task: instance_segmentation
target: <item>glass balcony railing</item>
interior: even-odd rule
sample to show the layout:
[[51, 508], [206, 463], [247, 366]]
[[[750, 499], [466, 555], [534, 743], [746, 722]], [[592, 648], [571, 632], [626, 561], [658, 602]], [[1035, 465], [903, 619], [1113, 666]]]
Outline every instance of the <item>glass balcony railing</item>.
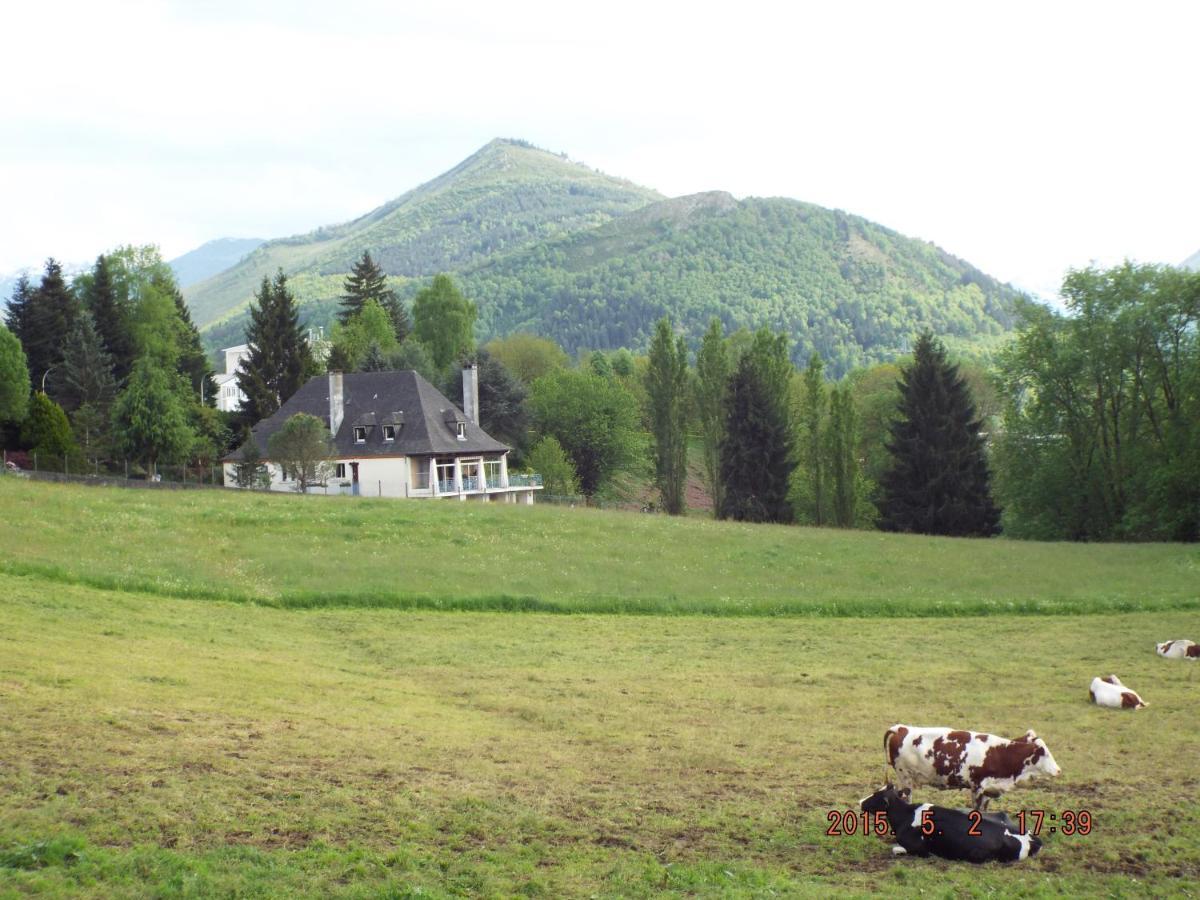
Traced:
[[530, 474], [521, 474], [509, 473], [508, 479], [509, 483], [509, 487], [542, 487], [542, 476], [536, 473]]

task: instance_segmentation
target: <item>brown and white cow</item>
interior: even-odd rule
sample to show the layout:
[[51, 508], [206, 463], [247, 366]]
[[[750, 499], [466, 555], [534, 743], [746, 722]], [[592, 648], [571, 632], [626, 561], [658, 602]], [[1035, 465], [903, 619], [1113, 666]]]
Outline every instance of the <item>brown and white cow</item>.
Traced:
[[1157, 654], [1165, 658], [1200, 660], [1200, 645], [1190, 640], [1180, 639], [1157, 644], [1156, 649]]
[[883, 740], [887, 763], [895, 770], [900, 788], [927, 785], [945, 789], [969, 789], [975, 810], [985, 810], [990, 799], [998, 797], [1020, 784], [1056, 777], [1061, 771], [1043, 740], [1031, 730], [1018, 739], [1011, 740], [989, 734], [941, 727], [919, 727], [897, 724], [888, 729]]
[[1089, 690], [1089, 694], [1092, 702], [1102, 707], [1131, 709], [1135, 710], [1148, 706], [1137, 693], [1123, 685], [1119, 678], [1114, 674], [1103, 678], [1099, 677], [1094, 678]]

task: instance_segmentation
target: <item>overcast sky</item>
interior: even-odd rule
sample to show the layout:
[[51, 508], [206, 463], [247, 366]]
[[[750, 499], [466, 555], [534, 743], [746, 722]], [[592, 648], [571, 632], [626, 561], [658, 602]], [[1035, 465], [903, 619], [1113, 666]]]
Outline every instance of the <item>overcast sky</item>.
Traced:
[[518, 137], [671, 195], [723, 188], [739, 196], [788, 196], [846, 210], [941, 246], [1006, 281], [1051, 296], [1067, 267], [1122, 260], [1177, 263], [1200, 248], [1196, 39], [1200, 31], [1200, 5], [1184, 3], [931, 3], [719, 4], [509, 2], [427, 4], [418, 12], [387, 2], [52, 2], [4, 3], [0, 20], [0, 274], [51, 255], [74, 263], [120, 243], [158, 243], [169, 258], [219, 236], [279, 237], [354, 217], [455, 165], [493, 136]]

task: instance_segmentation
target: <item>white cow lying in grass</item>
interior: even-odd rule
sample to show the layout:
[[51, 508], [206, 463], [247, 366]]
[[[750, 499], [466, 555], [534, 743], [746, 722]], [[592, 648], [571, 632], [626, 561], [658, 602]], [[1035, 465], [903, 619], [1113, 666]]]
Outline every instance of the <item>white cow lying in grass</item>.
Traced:
[[1200, 660], [1200, 645], [1190, 640], [1180, 639], [1157, 644], [1156, 649], [1157, 654], [1165, 658], [1174, 659], [1183, 659]]
[[1114, 674], [1103, 678], [1097, 677], [1093, 679], [1089, 692], [1092, 701], [1099, 706], [1113, 708], [1139, 709], [1148, 706], [1137, 693], [1124, 686], [1118, 677]]

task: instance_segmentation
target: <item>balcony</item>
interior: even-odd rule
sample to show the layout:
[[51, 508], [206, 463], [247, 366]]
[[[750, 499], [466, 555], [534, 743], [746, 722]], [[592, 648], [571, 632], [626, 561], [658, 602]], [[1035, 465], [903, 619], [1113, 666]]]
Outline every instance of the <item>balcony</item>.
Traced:
[[508, 478], [508, 486], [511, 488], [539, 488], [543, 487], [541, 475], [536, 473], [530, 474], [519, 474], [509, 473]]

